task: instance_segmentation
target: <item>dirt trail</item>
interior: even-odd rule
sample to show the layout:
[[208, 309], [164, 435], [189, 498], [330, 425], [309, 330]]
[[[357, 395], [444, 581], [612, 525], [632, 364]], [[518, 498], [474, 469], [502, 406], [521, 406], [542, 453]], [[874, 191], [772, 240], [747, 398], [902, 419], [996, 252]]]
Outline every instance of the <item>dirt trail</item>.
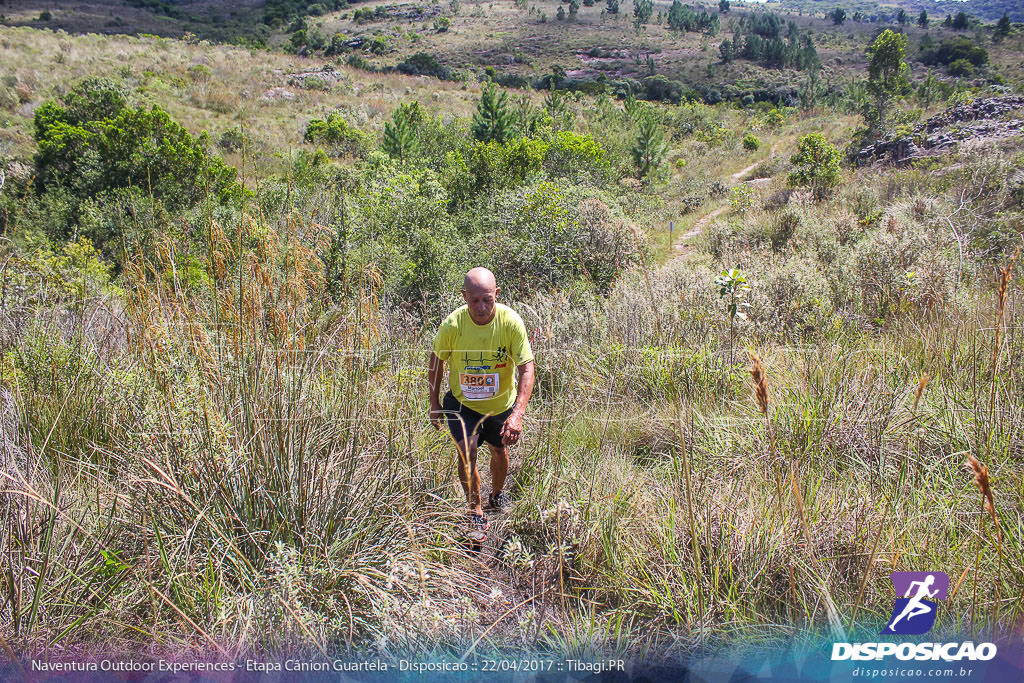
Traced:
[[[673, 251], [676, 256], [680, 255], [688, 251], [691, 247], [692, 238], [700, 235], [708, 224], [728, 209], [728, 204], [717, 208], [700, 217], [687, 232], [681, 235], [678, 242], [674, 245]], [[774, 158], [777, 149], [782, 141], [776, 141], [771, 147], [767, 159], [756, 162], [745, 168], [729, 176], [730, 185], [734, 185], [742, 183], [757, 186], [771, 181], [767, 178], [761, 178], [744, 181], [740, 180], [763, 162]]]
[[[766, 160], [756, 162], [745, 168], [731, 175], [730, 179], [732, 183], [739, 183], [744, 176], [755, 169], [759, 165], [765, 161], [771, 160], [774, 156], [777, 148], [781, 141], [777, 141], [770, 147], [769, 155]], [[748, 182], [755, 182], [753, 181], [745, 181]]]
[[679, 251], [681, 249], [683, 240], [688, 240], [700, 234], [707, 225], [717, 217], [726, 211], [729, 207], [726, 205], [718, 208], [704, 215], [694, 224], [692, 228], [681, 236], [681, 241], [677, 246], [676, 250]]

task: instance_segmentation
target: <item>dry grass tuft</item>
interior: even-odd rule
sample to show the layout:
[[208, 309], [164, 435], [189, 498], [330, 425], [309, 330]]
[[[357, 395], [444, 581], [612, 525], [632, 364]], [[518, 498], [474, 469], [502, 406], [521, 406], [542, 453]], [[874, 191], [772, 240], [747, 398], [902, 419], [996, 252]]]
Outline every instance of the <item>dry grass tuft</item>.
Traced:
[[766, 416], [769, 403], [769, 399], [767, 379], [759, 356], [755, 353], [751, 353], [752, 365], [750, 372], [754, 382], [755, 390], [755, 397], [760, 411]]
[[997, 527], [999, 526], [998, 520], [995, 514], [994, 501], [988, 469], [987, 465], [980, 463], [974, 456], [969, 454], [968, 459], [969, 464], [974, 474], [976, 485], [982, 494], [983, 504]]
[[915, 396], [912, 410], [912, 414], [916, 413], [917, 408], [921, 397], [930, 380], [930, 375], [925, 372], [920, 379], [917, 387], [915, 391]]

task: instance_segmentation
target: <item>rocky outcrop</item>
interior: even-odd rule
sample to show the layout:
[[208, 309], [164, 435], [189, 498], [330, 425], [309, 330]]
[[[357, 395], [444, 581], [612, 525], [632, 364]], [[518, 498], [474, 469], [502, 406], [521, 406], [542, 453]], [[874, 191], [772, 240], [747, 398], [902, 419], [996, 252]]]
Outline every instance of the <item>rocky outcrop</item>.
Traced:
[[887, 161], [902, 165], [915, 159], [943, 153], [962, 141], [987, 141], [1024, 134], [1024, 96], [1006, 96], [980, 99], [952, 107], [930, 118], [918, 126], [907, 136], [877, 142], [861, 149], [855, 155], [856, 162], [861, 165], [878, 161]]

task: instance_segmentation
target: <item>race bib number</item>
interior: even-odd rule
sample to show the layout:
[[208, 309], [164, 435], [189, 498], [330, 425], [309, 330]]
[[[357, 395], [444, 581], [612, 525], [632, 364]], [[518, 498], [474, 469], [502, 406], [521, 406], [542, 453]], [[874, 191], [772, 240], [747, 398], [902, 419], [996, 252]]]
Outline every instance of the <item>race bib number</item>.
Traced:
[[464, 400], [481, 400], [491, 398], [497, 395], [499, 388], [499, 373], [478, 374], [464, 373], [460, 373], [460, 385]]

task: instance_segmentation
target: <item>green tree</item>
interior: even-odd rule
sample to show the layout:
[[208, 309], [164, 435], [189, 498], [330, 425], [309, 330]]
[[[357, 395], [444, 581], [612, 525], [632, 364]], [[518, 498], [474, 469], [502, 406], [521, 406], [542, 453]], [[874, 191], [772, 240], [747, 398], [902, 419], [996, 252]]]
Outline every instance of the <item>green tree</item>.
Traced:
[[498, 95], [496, 85], [490, 80], [482, 90], [480, 99], [477, 106], [477, 111], [474, 115], [471, 128], [474, 138], [482, 142], [494, 141], [502, 144], [511, 137], [514, 125], [514, 118], [507, 101], [507, 91], [503, 90]]
[[696, 29], [696, 16], [690, 8], [683, 5], [680, 0], [674, 0], [668, 13], [667, 22], [670, 29], [677, 32], [684, 32]]
[[886, 121], [890, 101], [899, 96], [909, 87], [908, 74], [910, 69], [904, 60], [908, 40], [905, 35], [886, 29], [876, 39], [867, 52], [870, 59], [869, 67], [868, 90], [874, 96], [876, 110], [875, 115], [879, 131], [885, 131]]
[[832, 21], [834, 25], [841, 25], [846, 21], [847, 14], [844, 8], [836, 8], [826, 14], [826, 17]]
[[653, 12], [653, 0], [634, 0], [634, 16], [636, 25], [646, 24], [649, 22]]
[[719, 50], [721, 57], [723, 63], [729, 63], [733, 61], [735, 57], [735, 54], [732, 42], [727, 39], [725, 39], [720, 43]]
[[897, 22], [902, 26], [906, 25], [909, 21], [909, 17], [904, 8], [900, 8], [897, 14]]
[[1010, 34], [1011, 28], [1011, 23], [1007, 12], [1004, 11], [1004, 14], [996, 24], [995, 36], [998, 40], [1006, 37]]
[[569, 16], [571, 19], [575, 19], [579, 11], [580, 5], [579, 0], [570, 0], [569, 5]]
[[917, 19], [917, 25], [923, 28], [927, 28], [929, 24], [929, 18], [927, 12], [924, 10], [922, 10]]
[[840, 180], [840, 169], [841, 153], [819, 133], [811, 133], [801, 137], [798, 141], [798, 151], [791, 158], [791, 163], [797, 168], [787, 176], [789, 183], [794, 186], [808, 187], [816, 199], [823, 199], [829, 196]]
[[606, 0], [607, 13], [612, 14], [619, 14], [619, 0]]
[[419, 149], [418, 126], [424, 117], [423, 113], [418, 101], [410, 103], [403, 103], [393, 112], [392, 121], [385, 123], [383, 133], [382, 150], [392, 158], [401, 161], [406, 161], [415, 156]]
[[657, 170], [663, 159], [666, 149], [664, 137], [652, 115], [643, 111], [638, 118], [638, 132], [635, 143], [631, 150], [638, 178], [642, 179]]
[[725, 13], [729, 12], [731, 8], [730, 4], [730, 0], [719, 0], [719, 5], [718, 3], [720, 13]]
[[559, 6], [556, 13], [556, 19], [561, 21], [565, 19], [566, 13], [563, 7]]
[[955, 30], [966, 30], [969, 26], [969, 16], [965, 12], [961, 11], [956, 14], [956, 15], [952, 22], [952, 28]]

